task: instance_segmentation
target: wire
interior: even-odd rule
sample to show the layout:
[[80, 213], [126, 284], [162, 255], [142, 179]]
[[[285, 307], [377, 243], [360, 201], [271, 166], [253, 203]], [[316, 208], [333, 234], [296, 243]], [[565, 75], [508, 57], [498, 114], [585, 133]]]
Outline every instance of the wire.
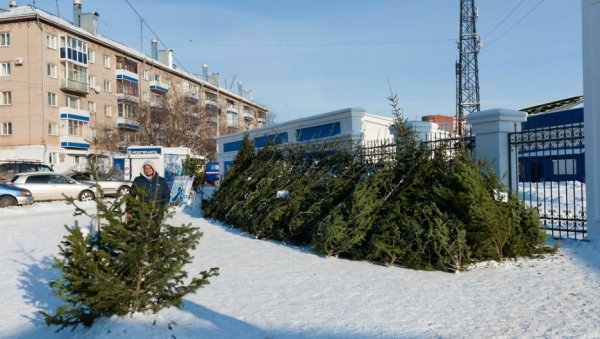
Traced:
[[484, 36], [484, 39], [488, 37], [501, 25], [525, 2], [525, 0], [521, 0], [503, 19], [489, 32]]
[[[154, 36], [165, 48], [169, 49], [169, 47], [159, 38], [157, 33], [153, 30], [147, 22], [134, 7], [129, 1], [130, 0], [124, 0], [130, 7], [138, 17], [141, 21], [143, 25], [147, 27]], [[177, 61], [177, 65], [185, 71], [185, 72], [190, 73], [177, 58], [173, 55], [173, 58]]]
[[501, 38], [519, 24], [527, 17], [538, 7], [546, 0], [541, 0], [523, 16], [516, 22], [501, 34], [496, 38], [486, 45], [484, 47], [486, 48]]

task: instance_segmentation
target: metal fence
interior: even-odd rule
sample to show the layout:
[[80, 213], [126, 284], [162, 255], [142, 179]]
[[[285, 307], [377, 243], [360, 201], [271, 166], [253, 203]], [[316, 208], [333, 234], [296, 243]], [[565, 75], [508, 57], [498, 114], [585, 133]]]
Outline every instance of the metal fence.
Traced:
[[516, 190], [523, 200], [531, 206], [536, 208], [539, 214], [547, 233], [556, 238], [584, 239], [587, 232], [587, 222], [585, 196], [585, 164], [583, 123], [529, 129], [508, 134], [511, 164], [509, 168], [517, 170], [515, 174], [511, 169], [509, 182], [513, 182], [516, 175], [517, 181]]
[[[426, 149], [433, 152], [442, 149], [447, 152], [450, 156], [458, 150], [466, 150], [474, 157], [476, 148], [475, 141], [475, 137], [468, 131], [466, 136], [462, 136], [451, 135], [445, 132], [431, 133], [421, 136], [421, 138], [416, 142], [425, 145]], [[385, 162], [394, 160], [398, 151], [398, 145], [394, 139], [382, 139], [378, 140], [371, 140], [363, 142], [362, 147], [363, 160], [372, 163]]]

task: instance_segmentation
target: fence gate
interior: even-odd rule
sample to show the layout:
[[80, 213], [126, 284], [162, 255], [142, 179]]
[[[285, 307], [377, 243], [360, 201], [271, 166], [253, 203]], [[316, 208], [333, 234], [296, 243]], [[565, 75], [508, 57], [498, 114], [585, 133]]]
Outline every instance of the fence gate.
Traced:
[[585, 198], [585, 178], [584, 135], [583, 123], [539, 128], [532, 128], [517, 132], [509, 134], [509, 152], [510, 165], [509, 182], [517, 182], [516, 189], [518, 194], [524, 201], [537, 210], [548, 234], [555, 238], [561, 238], [582, 239], [586, 237], [587, 225]]

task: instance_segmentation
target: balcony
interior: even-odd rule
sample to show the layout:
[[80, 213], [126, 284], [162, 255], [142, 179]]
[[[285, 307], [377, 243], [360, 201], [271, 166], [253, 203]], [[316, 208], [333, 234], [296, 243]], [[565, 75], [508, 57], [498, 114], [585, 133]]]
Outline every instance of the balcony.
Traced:
[[119, 102], [128, 101], [134, 103], [139, 104], [140, 100], [141, 99], [137, 96], [129, 94], [123, 93], [118, 93], [116, 94], [117, 102]]
[[116, 79], [120, 79], [136, 83], [138, 83], [139, 79], [139, 78], [138, 74], [124, 69], [116, 69]]
[[217, 102], [209, 99], [206, 99], [205, 102], [205, 107], [210, 110], [218, 110], [218, 106]]
[[169, 91], [169, 85], [161, 82], [159, 81], [154, 81], [150, 81], [150, 83], [149, 90], [155, 92], [165, 94]]
[[187, 94], [184, 94], [184, 100], [189, 103], [193, 104], [197, 104], [199, 101], [199, 100], [196, 94], [189, 93], [185, 93]]
[[266, 126], [266, 119], [262, 118], [257, 118], [257, 127], [262, 127]]
[[61, 136], [60, 139], [60, 146], [64, 148], [79, 149], [89, 149], [90, 145], [89, 141], [85, 138], [80, 136]]
[[69, 78], [65, 79], [61, 79], [61, 83], [60, 86], [61, 90], [77, 94], [84, 95], [88, 94], [88, 86], [87, 82], [85, 82], [73, 79], [67, 79]]
[[151, 109], [163, 109], [164, 107], [163, 101], [161, 100], [150, 100], [149, 104]]
[[244, 112], [243, 115], [244, 120], [249, 121], [255, 120], [254, 119], [254, 115], [252, 113], [248, 112]]
[[118, 119], [117, 117], [117, 128], [125, 130], [134, 131], [138, 131], [139, 129], [139, 123], [135, 120], [132, 119], [119, 117]]
[[60, 115], [60, 119], [80, 120], [81, 121], [89, 122], [90, 118], [90, 114], [88, 110], [84, 110], [68, 107], [60, 107], [59, 109]]
[[226, 122], [226, 126], [229, 127], [233, 127], [237, 128], [239, 125], [239, 121], [237, 120], [237, 116], [236, 114], [235, 118], [229, 117], [227, 117]]

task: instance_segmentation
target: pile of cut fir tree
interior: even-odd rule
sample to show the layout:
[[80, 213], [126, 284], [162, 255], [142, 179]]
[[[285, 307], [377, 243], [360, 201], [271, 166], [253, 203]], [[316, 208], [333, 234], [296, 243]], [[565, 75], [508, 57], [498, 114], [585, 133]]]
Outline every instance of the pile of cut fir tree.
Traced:
[[203, 202], [204, 215], [253, 234], [258, 238], [273, 239], [298, 245], [310, 245], [316, 253], [418, 269], [449, 271], [462, 271], [475, 262], [510, 258], [538, 256], [556, 250], [546, 246], [546, 235], [536, 211], [526, 205], [514, 195], [510, 195], [507, 202], [497, 201], [493, 193], [503, 189], [497, 177], [483, 165], [475, 162], [467, 152], [439, 145], [434, 151], [417, 141], [399, 115], [396, 120], [397, 138], [395, 150], [385, 161], [369, 161], [361, 147], [350, 147], [344, 142], [307, 143], [282, 146], [268, 145], [257, 152], [247, 134], [238, 154], [219, 188], [209, 200]]

